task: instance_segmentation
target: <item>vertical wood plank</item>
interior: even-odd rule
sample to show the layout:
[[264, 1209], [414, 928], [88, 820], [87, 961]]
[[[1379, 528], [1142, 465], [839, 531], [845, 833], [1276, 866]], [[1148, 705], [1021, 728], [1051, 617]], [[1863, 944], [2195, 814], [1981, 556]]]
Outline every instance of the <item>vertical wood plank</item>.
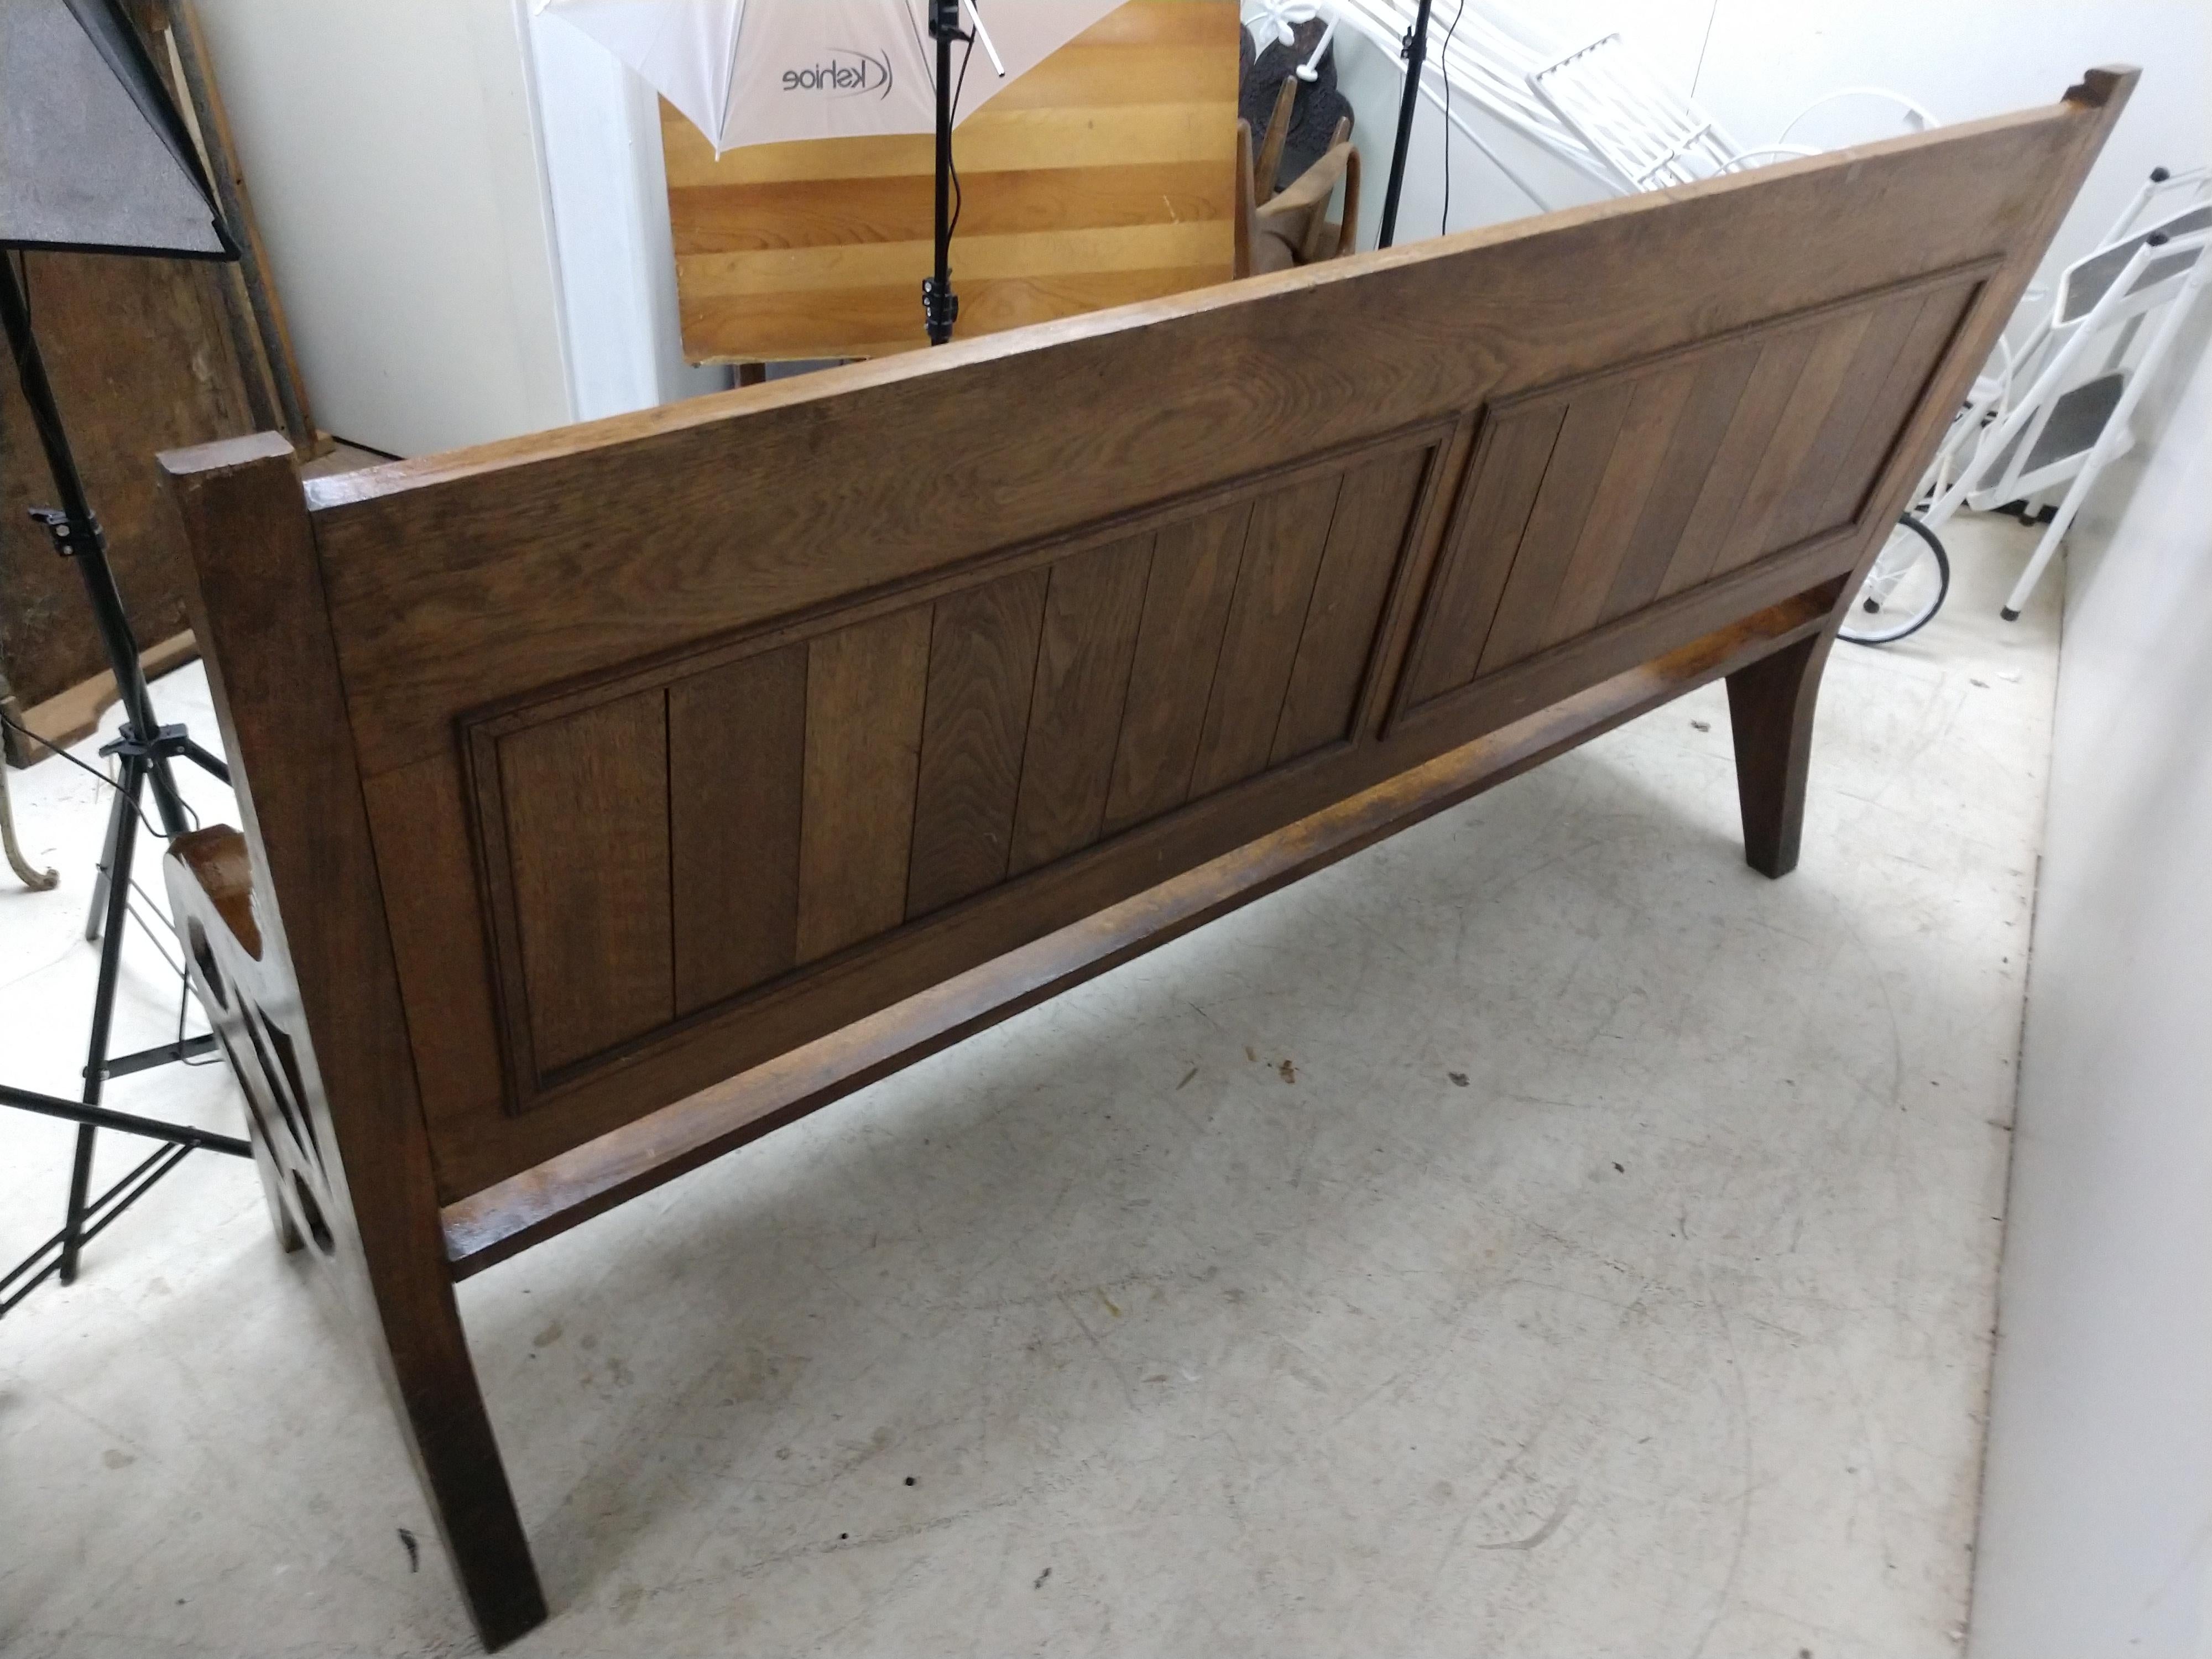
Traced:
[[1748, 483], [1764, 455], [1813, 348], [1812, 330], [1800, 327], [1765, 341], [1732, 415], [1726, 434], [1704, 476], [1697, 499], [1667, 564], [1656, 597], [1664, 597], [1698, 584], [1708, 576]]
[[1269, 758], [1278, 764], [1347, 735], [1391, 582], [1404, 555], [1410, 520], [1432, 450], [1426, 448], [1373, 460], [1347, 475], [1340, 490]]
[[1757, 343], [1745, 343], [1700, 355], [1697, 382], [1675, 430], [1658, 477], [1649, 495], [1600, 616], [1607, 622], [1647, 605], [1656, 597], [1761, 352]]
[[1541, 643], [1549, 647], [1595, 627], [1697, 380], [1698, 366], [1694, 360], [1638, 378], [1627, 411], [1544, 629]]
[[1101, 835], [1154, 546], [1155, 536], [1146, 534], [1073, 556], [1053, 567], [1044, 615], [1009, 871], [1018, 874], [1093, 843]]
[[898, 925], [903, 920], [931, 629], [931, 609], [919, 606], [817, 637], [809, 643], [797, 958], [803, 964]]
[[1523, 659], [1541, 647], [1544, 631], [1583, 526], [1595, 499], [1598, 482], [1623, 426], [1632, 393], [1632, 383], [1621, 380], [1577, 394], [1571, 402], [1479, 660], [1477, 673], [1487, 673]]
[[511, 735], [500, 742], [498, 765], [534, 1056], [540, 1071], [550, 1071], [665, 1024], [674, 1016], [665, 692], [657, 686]]
[[1855, 518], [1916, 407], [1945, 349], [1960, 326], [1976, 290], [1971, 284], [1929, 295], [1899, 347], [1845, 459], [1839, 464], [1823, 507], [1826, 522], [1844, 521]]
[[678, 680], [669, 688], [670, 805], [677, 1012], [684, 1014], [770, 980], [795, 964], [807, 674], [807, 647], [796, 644]]
[[1869, 413], [1929, 296], [1916, 295], [1885, 304], [1869, 313], [1867, 326], [1820, 430], [1808, 451], [1799, 482], [1778, 510], [1771, 532], [1771, 544], [1779, 548], [1849, 521], [1850, 509], [1832, 516], [1829, 507], [1839, 472], [1853, 450]]
[[1458, 512], [1420, 623], [1420, 635], [1407, 672], [1405, 703], [1415, 704], [1471, 682], [1565, 416], [1565, 401], [1555, 399], [1489, 419], [1480, 436]]
[[1205, 714], [1241, 563], [1252, 509], [1248, 501], [1168, 526], [1156, 538], [1102, 830], [1109, 835], [1180, 805], [1187, 798]]
[[1715, 576], [1741, 567], [1784, 545], [1775, 528], [1790, 495], [1800, 489], [1825, 495], [1825, 484], [1815, 484], [1808, 473], [1812, 448], [1844, 385], [1852, 362], [1869, 328], [1871, 315], [1864, 311], [1826, 323], [1814, 330], [1812, 349], [1765, 452], [1747, 485], [1737, 514], [1724, 538], [1709, 574]]
[[1282, 488], [1255, 502], [1243, 558], [1216, 669], [1192, 777], [1191, 793], [1194, 799], [1255, 775], [1267, 766], [1313, 586], [1344, 477], [1336, 473]]
[[1036, 568], [939, 599], [934, 606], [905, 914], [917, 916], [1000, 883], [1006, 874], [1048, 571]]

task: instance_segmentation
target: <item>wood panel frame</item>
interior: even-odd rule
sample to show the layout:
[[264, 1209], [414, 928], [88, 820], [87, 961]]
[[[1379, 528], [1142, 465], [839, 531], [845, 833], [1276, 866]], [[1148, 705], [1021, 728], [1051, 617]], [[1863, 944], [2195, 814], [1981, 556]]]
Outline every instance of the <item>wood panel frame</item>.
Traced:
[[[1749, 863], [1772, 876], [1795, 864], [1817, 687], [1845, 605], [2127, 100], [2136, 72], [2094, 70], [2057, 106], [882, 363], [301, 488], [287, 444], [264, 436], [162, 458], [198, 576], [191, 608], [238, 785], [251, 898], [238, 895], [238, 841], [193, 840], [170, 854], [179, 912], [210, 944], [195, 977], [220, 1005], [206, 965], [245, 983], [295, 1041], [286, 1085], [323, 1155], [317, 1261], [385, 1377], [478, 1633], [494, 1648], [540, 1621], [545, 1607], [457, 1315], [453, 1279], [1711, 678], [1727, 678]], [[830, 611], [891, 607], [899, 585], [959, 584], [979, 560], [1155, 502], [1417, 425], [1442, 436], [1368, 665], [1358, 741], [1263, 771], [1205, 810], [1171, 811], [1024, 878], [1026, 937], [993, 955], [946, 944], [988, 907], [969, 900], [862, 955], [913, 976], [909, 994], [807, 1041], [761, 1022], [762, 1061], [691, 1081], [631, 1067], [599, 1126], [453, 1094], [488, 985], [441, 980], [447, 1003], [407, 996], [412, 939], [476, 906], [465, 716], [606, 695], [640, 664], [729, 648]], [[1994, 259], [1853, 523], [1776, 550], [1513, 665], [1482, 697], [1382, 730], [1413, 625], [1486, 409], [1517, 394], [1829, 301]], [[870, 458], [904, 446], [922, 407], [957, 422], [1041, 381], [1063, 403], [1012, 413], [957, 473], [902, 503], [874, 494]], [[1658, 245], [1680, 252], [1665, 289], [1634, 276]], [[277, 1182], [279, 1242], [314, 1224]], [[1222, 378], [1225, 360], [1245, 363], [1261, 386]], [[795, 516], [812, 539], [775, 538]]]

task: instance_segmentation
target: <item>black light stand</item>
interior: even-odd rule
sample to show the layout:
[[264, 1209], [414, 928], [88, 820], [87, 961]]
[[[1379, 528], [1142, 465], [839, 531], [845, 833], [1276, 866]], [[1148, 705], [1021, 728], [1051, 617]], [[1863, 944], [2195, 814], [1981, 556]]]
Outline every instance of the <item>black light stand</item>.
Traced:
[[1392, 161], [1389, 174], [1378, 233], [1378, 249], [1393, 246], [1412, 126], [1420, 89], [1420, 77], [1425, 59], [1426, 40], [1431, 15], [1431, 0], [1419, 0], [1416, 20], [1401, 43], [1401, 54], [1407, 64]]
[[934, 256], [933, 274], [923, 281], [923, 302], [927, 337], [933, 347], [950, 342], [958, 314], [958, 300], [952, 289], [949, 262], [951, 235], [951, 184], [952, 167], [953, 86], [951, 81], [951, 46], [955, 40], [972, 41], [972, 37], [958, 27], [958, 0], [929, 0], [928, 33], [935, 44], [935, 70]]
[[[32, 510], [59, 555], [76, 562], [114, 676], [125, 717], [118, 736], [100, 752], [119, 757], [118, 776], [87, 935], [102, 945], [79, 1102], [0, 1084], [0, 1104], [74, 1121], [78, 1129], [63, 1228], [0, 1279], [0, 1315], [50, 1277], [73, 1281], [82, 1247], [197, 1148], [251, 1158], [245, 1139], [106, 1109], [100, 1103], [106, 1080], [214, 1050], [216, 1039], [207, 1034], [118, 1056], [108, 1053], [143, 799], [150, 792], [161, 836], [175, 837], [191, 827], [170, 769], [174, 759], [187, 759], [228, 783], [228, 769], [179, 726], [159, 724], [122, 599], [33, 332], [30, 306], [12, 258], [0, 251], [0, 322], [61, 504]], [[22, 63], [5, 66], [33, 85], [7, 88], [27, 103], [45, 93], [64, 100], [58, 120], [85, 123], [104, 93], [112, 111], [134, 109], [179, 169], [213, 219], [186, 237], [175, 233], [194, 213], [188, 197], [180, 218], [135, 240], [113, 216], [119, 190], [54, 191], [1, 204], [0, 245], [222, 258], [237, 257], [194, 154], [138, 39], [114, 0], [63, 0], [68, 16], [52, 7], [6, 18]], [[102, 1127], [159, 1140], [159, 1149], [97, 1198], [89, 1194], [96, 1132]], [[54, 201], [89, 203], [87, 228], [75, 233], [55, 220]], [[141, 166], [144, 141], [134, 128], [111, 155]], [[30, 61], [33, 48], [69, 72], [43, 78]], [[46, 108], [34, 109], [21, 130], [36, 134]], [[144, 199], [159, 206], [161, 182], [154, 174]], [[64, 145], [58, 165], [67, 167], [71, 149], [91, 154], [89, 145]], [[101, 61], [120, 86], [97, 80]]]

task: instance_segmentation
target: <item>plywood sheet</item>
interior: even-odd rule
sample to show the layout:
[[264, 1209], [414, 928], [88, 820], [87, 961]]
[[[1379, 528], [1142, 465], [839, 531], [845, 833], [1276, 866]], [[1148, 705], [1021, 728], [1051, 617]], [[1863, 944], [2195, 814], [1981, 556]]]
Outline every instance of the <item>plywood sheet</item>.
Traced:
[[[1023, 76], [957, 129], [956, 153], [963, 199], [951, 258], [961, 338], [1224, 282], [1231, 276], [1239, 24], [1234, 0], [1131, 0]], [[809, 141], [731, 150], [717, 160], [704, 136], [664, 100], [661, 120], [685, 351], [695, 361], [743, 362], [879, 356], [924, 345], [920, 284], [932, 265], [933, 141], [929, 135]], [[989, 72], [980, 54], [969, 73]]]

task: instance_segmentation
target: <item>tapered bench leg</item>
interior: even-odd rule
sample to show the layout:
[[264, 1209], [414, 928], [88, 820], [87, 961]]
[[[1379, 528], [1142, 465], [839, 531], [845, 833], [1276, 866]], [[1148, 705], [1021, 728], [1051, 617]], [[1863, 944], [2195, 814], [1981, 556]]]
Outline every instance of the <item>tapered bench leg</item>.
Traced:
[[1832, 636], [1824, 632], [1798, 642], [1728, 677], [1727, 684], [1747, 863], [1771, 878], [1787, 874], [1797, 863], [1816, 697]]

